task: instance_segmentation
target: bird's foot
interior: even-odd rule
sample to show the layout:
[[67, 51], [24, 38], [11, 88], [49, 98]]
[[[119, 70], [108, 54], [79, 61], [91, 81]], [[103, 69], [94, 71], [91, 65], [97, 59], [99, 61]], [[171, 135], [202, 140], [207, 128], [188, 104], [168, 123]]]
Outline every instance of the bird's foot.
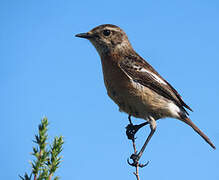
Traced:
[[134, 137], [137, 132], [137, 131], [143, 126], [139, 125], [128, 124], [126, 128], [126, 134], [128, 139], [133, 140], [136, 138]]
[[130, 160], [131, 158], [133, 162], [131, 164], [128, 158], [127, 161], [130, 166], [137, 167], [137, 166], [141, 168], [142, 168], [148, 165], [149, 164], [149, 160], [148, 162], [144, 164], [140, 164], [139, 161], [140, 158], [138, 154], [133, 154], [130, 156]]

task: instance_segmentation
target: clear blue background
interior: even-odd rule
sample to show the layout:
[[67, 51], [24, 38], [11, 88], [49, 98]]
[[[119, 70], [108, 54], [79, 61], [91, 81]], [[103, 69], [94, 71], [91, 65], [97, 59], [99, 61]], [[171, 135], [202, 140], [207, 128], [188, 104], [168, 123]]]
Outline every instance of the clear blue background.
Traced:
[[[115, 0], [101, 1], [43, 0], [45, 1], [23, 0], [18, 1], [0, 0], [0, 84], [0, 113], [1, 125], [0, 138], [1, 170], [0, 179], [18, 179], [18, 175], [30, 170], [29, 160], [31, 160], [32, 142], [41, 118], [46, 115], [50, 121], [49, 132], [50, 137], [57, 135], [63, 135], [65, 140], [62, 165], [57, 174], [63, 179], [74, 179], [78, 180], [93, 179], [136, 179], [132, 173], [134, 169], [127, 164], [126, 160], [133, 151], [131, 142], [126, 139], [125, 128], [128, 122], [127, 115], [119, 112], [117, 107], [107, 96], [103, 81], [100, 59], [96, 51], [88, 41], [73, 37], [78, 33], [85, 32], [100, 24], [111, 23], [119, 26], [126, 31], [135, 50], [157, 69], [157, 71], [175, 87], [194, 110], [190, 117], [210, 138], [219, 147], [218, 93], [219, 89], [219, 2], [214, 0], [154, 1], [119, 1]], [[181, 180], [188, 179], [219, 180], [219, 151], [211, 149], [209, 145], [188, 126], [174, 119], [159, 120], [157, 131], [148, 146], [141, 160], [143, 162], [150, 160], [149, 166], [140, 170], [141, 179], [166, 180], [176, 179]], [[148, 127], [137, 134], [137, 143], [139, 149], [149, 132]], [[143, 120], [135, 119], [134, 123], [139, 123]]]

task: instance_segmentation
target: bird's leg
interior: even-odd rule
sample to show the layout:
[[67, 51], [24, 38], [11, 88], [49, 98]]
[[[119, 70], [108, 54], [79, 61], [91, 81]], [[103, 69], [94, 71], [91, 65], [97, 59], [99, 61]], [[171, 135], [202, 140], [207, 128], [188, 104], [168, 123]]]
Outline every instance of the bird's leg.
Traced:
[[[150, 116], [148, 119], [148, 121], [150, 125], [151, 131], [146, 140], [139, 153], [138, 154], [136, 153], [131, 155], [130, 159], [134, 160], [133, 161], [133, 163], [130, 163], [128, 160], [129, 165], [137, 167], [135, 166], [138, 164], [139, 160], [141, 157], [147, 145], [154, 133], [156, 129], [156, 122], [154, 118]], [[146, 163], [146, 164], [139, 166], [142, 167], [146, 166], [149, 162]]]
[[129, 123], [126, 128], [126, 134], [128, 138], [128, 139], [132, 140], [136, 137], [134, 137], [138, 130], [144, 126], [148, 124], [148, 122], [145, 122], [138, 125], [133, 125], [133, 124], [131, 120], [131, 115], [129, 115], [128, 120], [129, 118]]

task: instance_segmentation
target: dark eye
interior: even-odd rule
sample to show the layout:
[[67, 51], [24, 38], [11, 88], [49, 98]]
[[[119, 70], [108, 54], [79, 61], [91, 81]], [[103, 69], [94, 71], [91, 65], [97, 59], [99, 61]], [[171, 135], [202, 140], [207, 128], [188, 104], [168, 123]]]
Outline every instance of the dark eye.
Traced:
[[109, 36], [111, 32], [110, 30], [103, 30], [103, 35], [105, 36]]

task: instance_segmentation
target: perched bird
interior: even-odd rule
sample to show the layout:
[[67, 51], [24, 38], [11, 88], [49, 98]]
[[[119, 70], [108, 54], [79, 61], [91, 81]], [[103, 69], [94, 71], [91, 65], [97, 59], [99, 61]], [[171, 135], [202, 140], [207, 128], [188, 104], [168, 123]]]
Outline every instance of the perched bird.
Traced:
[[86, 33], [77, 34], [76, 37], [88, 39], [94, 46], [100, 55], [101, 59], [104, 81], [109, 97], [119, 106], [120, 110], [127, 113], [129, 117], [133, 116], [139, 118], [145, 119], [150, 126], [151, 131], [139, 153], [131, 156], [135, 165], [140, 158], [145, 148], [156, 130], [156, 120], [168, 117], [175, 118], [184, 122], [193, 128], [212, 148], [216, 148], [207, 136], [189, 119], [187, 110], [193, 111], [183, 100], [177, 91], [164, 79], [159, 75], [155, 69], [140, 56], [135, 51], [132, 47], [125, 32], [117, 26], [109, 24], [105, 24], [96, 27]]

